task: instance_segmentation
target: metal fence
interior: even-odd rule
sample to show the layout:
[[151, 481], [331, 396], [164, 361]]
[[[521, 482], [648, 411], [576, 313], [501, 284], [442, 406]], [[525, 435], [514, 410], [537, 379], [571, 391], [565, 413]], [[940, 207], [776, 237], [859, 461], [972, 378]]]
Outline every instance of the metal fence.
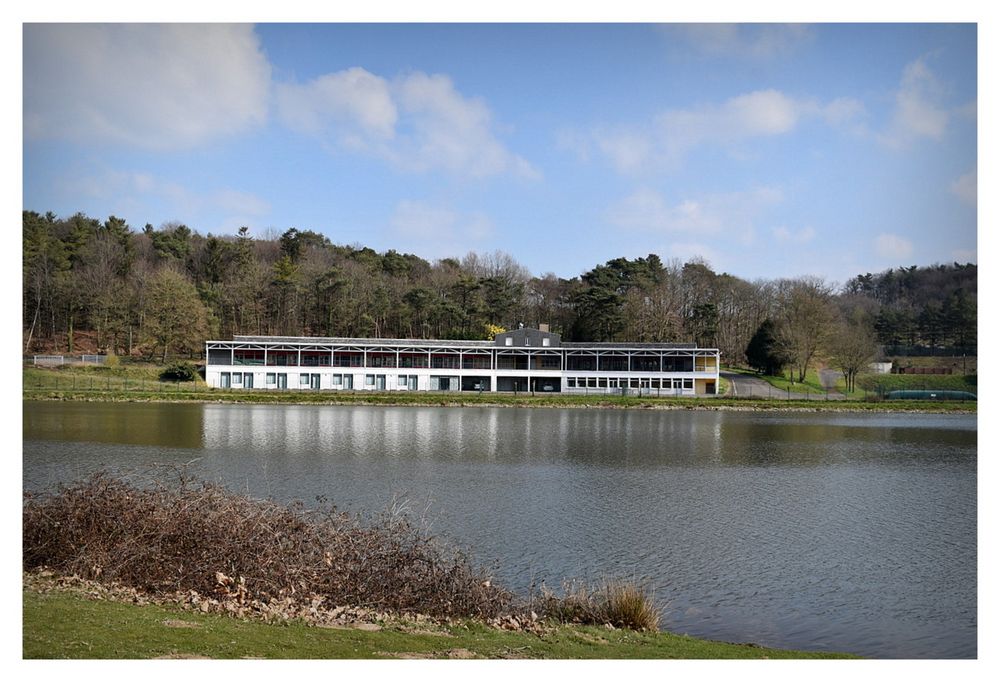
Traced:
[[32, 359], [32, 364], [36, 366], [59, 366], [69, 364], [96, 365], [101, 365], [106, 364], [108, 355], [89, 355], [85, 354], [78, 356], [54, 355], [34, 355]]
[[120, 376], [85, 376], [70, 374], [62, 377], [58, 372], [48, 376], [25, 377], [22, 389], [26, 391], [99, 391], [156, 392], [160, 393], [173, 392], [180, 392], [206, 389], [205, 385], [192, 382], [171, 382], [152, 379], [139, 379]]
[[752, 385], [739, 387], [739, 393], [734, 395], [732, 388], [722, 396], [729, 399], [763, 399], [786, 400], [843, 400], [847, 398], [835, 389], [818, 389], [804, 385], [799, 386], [794, 389], [781, 389], [768, 384], [764, 387]]
[[[756, 386], [741, 386], [739, 395], [733, 395], [732, 390], [722, 397], [733, 399], [807, 400], [830, 401], [839, 400], [855, 400], [874, 401], [883, 400], [890, 391], [903, 390], [899, 387], [877, 386], [870, 388], [859, 388], [854, 394], [847, 396], [833, 389], [825, 389], [821, 390], [804, 385], [795, 389], [781, 389], [768, 384], [766, 387]], [[943, 388], [939, 385], [922, 385], [915, 384], [907, 386], [905, 390], [926, 391], [947, 391], [956, 389]], [[977, 394], [977, 389], [975, 385], [960, 389], [972, 394]]]

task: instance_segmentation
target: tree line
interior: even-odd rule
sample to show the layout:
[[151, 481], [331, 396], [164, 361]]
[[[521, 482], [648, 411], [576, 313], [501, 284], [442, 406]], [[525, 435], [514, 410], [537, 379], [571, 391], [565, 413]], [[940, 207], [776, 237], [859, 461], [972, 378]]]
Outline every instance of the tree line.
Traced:
[[954, 264], [859, 275], [839, 290], [814, 277], [750, 281], [714, 270], [702, 260], [664, 262], [655, 254], [633, 259], [615, 258], [571, 279], [533, 274], [508, 254], [499, 251], [431, 262], [412, 254], [335, 244], [318, 232], [293, 228], [269, 238], [253, 238], [245, 227], [234, 236], [204, 236], [179, 222], [135, 230], [115, 215], [101, 221], [79, 213], [68, 218], [23, 211], [23, 320], [25, 353], [41, 347], [73, 353], [78, 331], [87, 330], [102, 350], [119, 354], [166, 358], [168, 354], [199, 353], [206, 338], [251, 335], [469, 339], [490, 338], [499, 330], [545, 323], [569, 341], [691, 342], [719, 348], [723, 362], [772, 370], [793, 366], [800, 375], [818, 357], [848, 356], [851, 343], [864, 346], [854, 354], [874, 354], [874, 344], [975, 346], [976, 266]]

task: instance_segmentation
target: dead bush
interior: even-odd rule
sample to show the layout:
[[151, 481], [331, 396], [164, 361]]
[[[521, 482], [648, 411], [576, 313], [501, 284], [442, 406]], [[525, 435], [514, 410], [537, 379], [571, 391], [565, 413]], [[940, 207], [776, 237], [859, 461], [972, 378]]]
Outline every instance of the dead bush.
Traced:
[[443, 617], [493, 618], [512, 608], [513, 594], [497, 586], [461, 552], [448, 547], [401, 515], [387, 514], [368, 521], [329, 509], [322, 512], [307, 511], [300, 505], [287, 506], [234, 494], [219, 486], [180, 478], [176, 484], [135, 485], [102, 473], [50, 493], [26, 494], [23, 506], [23, 566], [28, 570], [45, 566], [59, 573], [115, 582], [153, 594], [192, 590], [207, 596], [224, 589], [245, 600], [321, 599], [328, 604]]

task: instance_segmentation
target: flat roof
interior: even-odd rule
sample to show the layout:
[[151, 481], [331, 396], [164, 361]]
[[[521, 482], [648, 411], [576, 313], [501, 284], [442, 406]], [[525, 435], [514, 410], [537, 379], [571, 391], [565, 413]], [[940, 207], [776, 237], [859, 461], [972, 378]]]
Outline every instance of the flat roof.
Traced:
[[485, 349], [522, 349], [527, 348], [551, 351], [563, 349], [576, 350], [592, 349], [600, 350], [718, 350], [713, 348], [700, 347], [693, 343], [606, 342], [563, 342], [558, 346], [553, 347], [535, 346], [496, 346], [492, 340], [409, 339], [385, 338], [381, 339], [365, 338], [271, 336], [252, 336], [236, 335], [230, 341], [218, 340], [205, 341], [208, 344], [259, 343], [273, 343], [307, 345], [399, 346], [446, 346]]

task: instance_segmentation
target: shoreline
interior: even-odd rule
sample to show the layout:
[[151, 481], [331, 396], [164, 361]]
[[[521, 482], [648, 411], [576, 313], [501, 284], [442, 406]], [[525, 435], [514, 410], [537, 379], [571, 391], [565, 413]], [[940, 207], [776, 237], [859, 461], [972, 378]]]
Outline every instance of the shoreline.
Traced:
[[534, 621], [514, 622], [503, 619], [493, 623], [471, 619], [441, 619], [412, 614], [377, 613], [348, 607], [322, 609], [305, 620], [300, 614], [240, 615], [223, 603], [186, 596], [158, 599], [121, 586], [110, 586], [78, 578], [26, 571], [22, 575], [22, 645], [25, 659], [150, 659], [155, 658], [262, 659], [537, 659], [559, 660], [578, 659], [860, 659], [851, 653], [773, 648], [753, 643], [735, 643], [703, 639], [661, 630], [653, 632], [601, 626]]
[[677, 398], [594, 396], [505, 396], [501, 399], [459, 395], [407, 394], [405, 398], [391, 393], [356, 393], [332, 399], [329, 395], [311, 393], [299, 395], [291, 392], [215, 393], [218, 389], [199, 388], [193, 390], [173, 389], [162, 391], [133, 391], [22, 389], [22, 401], [182, 403], [225, 404], [282, 404], [295, 405], [417, 407], [602, 409], [722, 411], [812, 413], [818, 412], [855, 413], [978, 414], [977, 404], [960, 401], [891, 401], [871, 402], [847, 400], [788, 400], [757, 398]]

